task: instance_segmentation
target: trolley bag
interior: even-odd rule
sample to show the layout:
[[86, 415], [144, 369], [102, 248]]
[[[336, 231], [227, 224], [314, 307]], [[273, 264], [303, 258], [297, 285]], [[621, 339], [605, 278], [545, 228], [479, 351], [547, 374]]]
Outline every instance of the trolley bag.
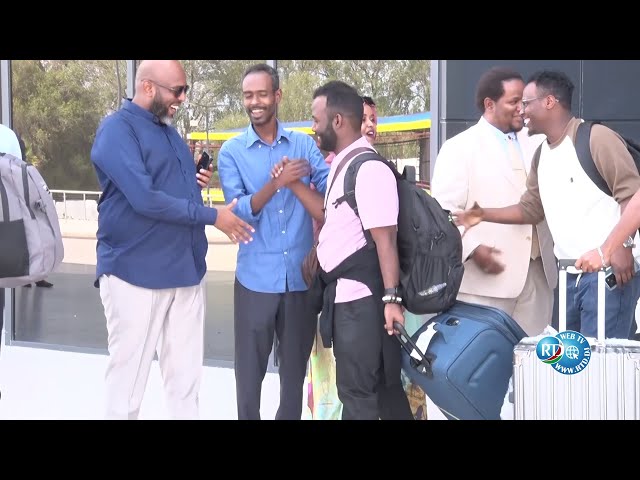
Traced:
[[[567, 267], [579, 272], [574, 266], [576, 260], [559, 260], [559, 333], [555, 337], [542, 335], [524, 338], [514, 349], [514, 415], [516, 420], [543, 419], [547, 420], [590, 419], [640, 419], [640, 342], [623, 339], [605, 339], [605, 275], [603, 271], [598, 272], [597, 339], [584, 337], [571, 332], [566, 332], [566, 303]], [[559, 336], [560, 342], [555, 341]]]
[[397, 328], [399, 341], [403, 345], [402, 358], [402, 367], [409, 379], [422, 388], [433, 403], [450, 419], [472, 420], [487, 419], [499, 420], [502, 406], [512, 372], [514, 346], [527, 335], [512, 318], [500, 309], [457, 301], [451, 308], [435, 316], [432, 321], [424, 325], [413, 335], [409, 336], [400, 324]]

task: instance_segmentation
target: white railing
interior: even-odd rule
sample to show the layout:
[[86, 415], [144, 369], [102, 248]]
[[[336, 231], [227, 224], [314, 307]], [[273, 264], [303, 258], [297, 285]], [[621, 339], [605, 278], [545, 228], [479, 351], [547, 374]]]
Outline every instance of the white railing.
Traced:
[[50, 190], [54, 199], [59, 219], [97, 220], [97, 203], [101, 193], [100, 191], [66, 190]]
[[[50, 190], [55, 202], [58, 218], [62, 219], [85, 220], [97, 220], [97, 203], [102, 192], [98, 191], [68, 190]], [[210, 207], [217, 205], [224, 204], [224, 199], [220, 189], [211, 187], [202, 190], [202, 196], [204, 204]]]

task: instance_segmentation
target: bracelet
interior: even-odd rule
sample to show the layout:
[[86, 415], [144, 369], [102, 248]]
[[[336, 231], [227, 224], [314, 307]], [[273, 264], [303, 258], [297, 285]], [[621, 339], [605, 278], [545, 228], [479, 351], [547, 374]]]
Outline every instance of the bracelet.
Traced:
[[604, 257], [603, 253], [600, 246], [599, 247], [598, 245], [597, 250], [599, 254], [601, 259], [602, 267], [603, 269], [608, 267], [607, 266]]
[[395, 295], [384, 295], [382, 298], [382, 302], [385, 304], [393, 303], [398, 304], [402, 304], [402, 297]]

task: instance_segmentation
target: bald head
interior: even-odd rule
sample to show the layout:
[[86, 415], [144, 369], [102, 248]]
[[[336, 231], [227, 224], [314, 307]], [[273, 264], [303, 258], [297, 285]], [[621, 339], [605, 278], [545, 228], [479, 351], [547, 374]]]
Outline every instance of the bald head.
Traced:
[[140, 84], [145, 80], [152, 80], [161, 83], [169, 79], [177, 77], [182, 79], [186, 78], [184, 70], [180, 62], [176, 60], [143, 60], [138, 67], [136, 75], [136, 89], [140, 88]]
[[148, 110], [157, 115], [162, 123], [170, 124], [179, 106], [185, 101], [187, 92], [186, 75], [184, 69], [178, 60], [144, 60], [139, 64], [136, 75], [135, 93], [133, 102], [143, 108]]

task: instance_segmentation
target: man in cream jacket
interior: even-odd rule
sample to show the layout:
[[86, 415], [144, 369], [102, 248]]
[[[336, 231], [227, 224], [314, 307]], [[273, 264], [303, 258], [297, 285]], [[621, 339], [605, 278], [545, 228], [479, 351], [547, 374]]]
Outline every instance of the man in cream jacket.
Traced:
[[[431, 186], [432, 194], [443, 207], [452, 211], [467, 210], [476, 202], [485, 207], [497, 207], [517, 203], [526, 188], [526, 179], [535, 150], [544, 139], [543, 135], [529, 136], [521, 115], [524, 80], [518, 72], [503, 67], [494, 67], [485, 73], [478, 82], [475, 103], [483, 114], [478, 123], [448, 140], [443, 144], [437, 157]], [[465, 271], [458, 299], [463, 301], [496, 307], [506, 312], [531, 336], [539, 335], [551, 321], [553, 306], [553, 293], [557, 280], [557, 269], [551, 236], [545, 221], [536, 226], [481, 223], [463, 235], [463, 256]]]

